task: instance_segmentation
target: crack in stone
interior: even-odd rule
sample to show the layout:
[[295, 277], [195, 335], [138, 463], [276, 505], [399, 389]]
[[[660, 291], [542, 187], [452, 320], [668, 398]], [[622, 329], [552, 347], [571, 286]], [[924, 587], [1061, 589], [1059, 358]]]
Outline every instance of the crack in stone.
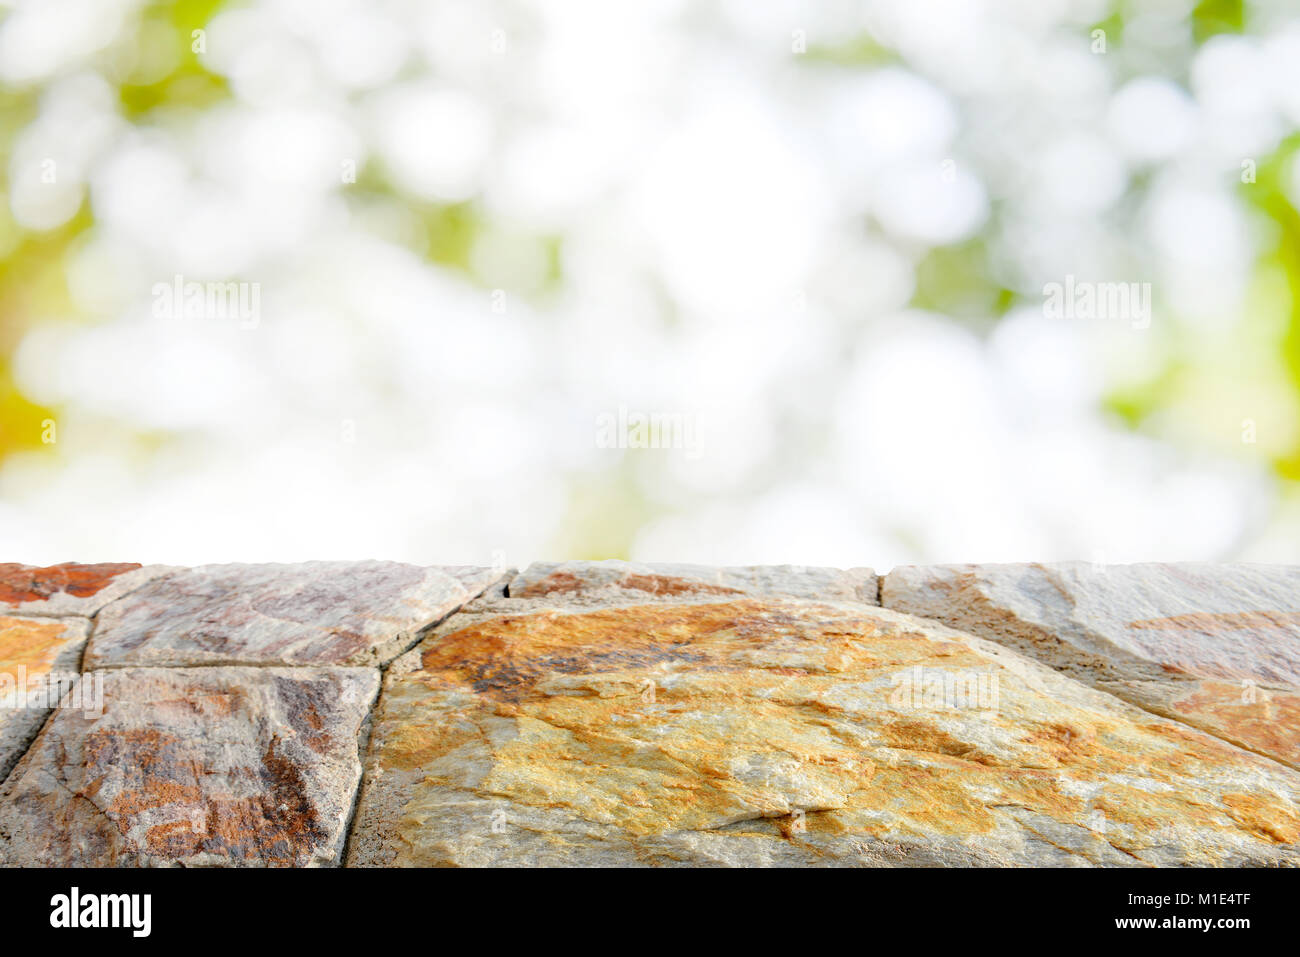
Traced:
[[366, 776], [369, 745], [378, 702], [382, 694], [383, 678], [381, 674], [358, 731], [357, 753], [358, 757], [358, 775], [356, 783], [352, 790], [351, 802], [343, 827], [343, 839], [337, 867], [345, 867], [350, 849], [356, 817], [361, 801], [362, 791]]
[[393, 662], [416, 647], [434, 631], [454, 615], [504, 581], [507, 586], [517, 569], [505, 568], [499, 576], [485, 583], [480, 589], [435, 621], [418, 630], [415, 639], [406, 647], [386, 661], [378, 663], [379, 679], [375, 693], [369, 704], [366, 715], [359, 730], [358, 752], [360, 772], [353, 794], [349, 812], [344, 825], [344, 838], [338, 867], [346, 867], [357, 824], [357, 817], [366, 788], [370, 769], [369, 752], [374, 727], [384, 695], [387, 672]]
[[[0, 780], [0, 796], [3, 795], [6, 786], [53, 718], [58, 709], [57, 705], [48, 709], [44, 717], [37, 725], [32, 733], [23, 741], [13, 762]], [[69, 621], [78, 619], [87, 622], [86, 634], [78, 657], [77, 668], [78, 682], [85, 673], [84, 668], [85, 657], [95, 626], [95, 616], [78, 615], [60, 616], [29, 616], [15, 613], [14, 617], [44, 617], [53, 620]]]

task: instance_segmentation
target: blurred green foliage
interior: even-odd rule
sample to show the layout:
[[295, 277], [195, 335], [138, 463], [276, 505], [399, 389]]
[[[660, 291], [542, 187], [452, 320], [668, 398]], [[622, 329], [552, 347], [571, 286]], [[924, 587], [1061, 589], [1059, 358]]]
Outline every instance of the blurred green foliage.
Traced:
[[995, 281], [996, 268], [993, 262], [986, 232], [960, 243], [932, 248], [918, 264], [916, 270], [916, 288], [911, 306], [940, 313], [980, 328], [988, 328], [1009, 309], [1019, 298], [1013, 290], [1003, 287]]
[[[22, 395], [11, 374], [13, 353], [33, 322], [92, 321], [78, 314], [68, 292], [64, 269], [74, 245], [94, 224], [94, 212], [87, 201], [71, 220], [53, 230], [32, 233], [14, 222], [7, 202], [0, 205], [0, 460], [16, 451], [40, 448], [43, 423], [57, 414]], [[147, 4], [127, 32], [138, 56], [117, 85], [122, 116], [141, 126], [164, 122], [174, 115], [209, 108], [233, 95], [225, 78], [208, 71], [192, 49], [192, 32], [206, 25], [224, 0], [164, 0]], [[1000, 219], [995, 209], [980, 236], [921, 253], [911, 306], [938, 312], [985, 332], [1012, 307], [1037, 301], [1028, 293], [1007, 288], [992, 257]], [[1271, 225], [1277, 243], [1260, 255], [1256, 271], [1284, 275], [1286, 321], [1276, 345], [1287, 370], [1289, 391], [1274, 398], [1294, 411], [1291, 421], [1300, 421], [1300, 215], [1284, 193], [1284, 179], [1300, 152], [1300, 136], [1291, 136], [1273, 155], [1259, 160], [1256, 182], [1239, 185], [1240, 201]], [[430, 261], [483, 285], [488, 279], [475, 273], [472, 251], [492, 223], [475, 201], [439, 205], [401, 194], [377, 162], [362, 167], [358, 182], [347, 189], [350, 202], [397, 203], [417, 225], [413, 247]], [[1104, 401], [1104, 410], [1131, 429], [1150, 429], [1207, 377], [1204, 360], [1179, 347], [1174, 336], [1157, 367], [1145, 380], [1117, 385]], [[629, 517], [621, 528], [606, 528], [598, 548], [592, 549], [589, 535], [574, 547], [604, 556], [626, 552], [641, 499], [628, 478], [608, 485], [599, 494], [619, 501], [597, 501], [595, 489], [579, 496], [594, 528], [613, 513]], [[864, 33], [834, 45], [810, 44], [802, 61], [812, 68], [869, 69], [900, 62], [899, 54]], [[0, 187], [7, 195], [9, 162], [16, 137], [38, 114], [41, 88], [0, 91]], [[1191, 12], [1192, 33], [1198, 45], [1222, 33], [1240, 33], [1248, 27], [1248, 10], [1241, 0], [1201, 0]], [[1079, 33], [1085, 44], [1092, 29], [1104, 29], [1111, 49], [1123, 43], [1125, 22], [1141, 10], [1141, 0], [1117, 0], [1106, 17]], [[1300, 438], [1299, 434], [1270, 460], [1277, 477], [1300, 483]], [[560, 284], [562, 235], [527, 237], [541, 246], [547, 263], [546, 290]], [[1149, 184], [1142, 174], [1129, 183], [1131, 206], [1136, 207]], [[1248, 312], [1245, 323], [1264, 323], [1268, 319]], [[1173, 69], [1170, 78], [1181, 83], [1186, 78]]]
[[[1276, 227], [1277, 247], [1264, 254], [1258, 264], [1260, 269], [1276, 268], [1286, 279], [1289, 296], [1287, 323], [1277, 346], [1288, 373], [1291, 389], [1289, 399], [1295, 411], [1296, 421], [1300, 421], [1300, 214], [1284, 192], [1284, 178], [1300, 160], [1300, 132], [1287, 138], [1273, 154], [1258, 165], [1255, 183], [1243, 182], [1239, 189], [1244, 201], [1260, 211]], [[1289, 450], [1274, 460], [1275, 469], [1281, 477], [1290, 481], [1300, 481], [1300, 435], [1295, 435]]]
[[1243, 0], [1201, 0], [1192, 11], [1192, 21], [1194, 37], [1198, 44], [1217, 34], [1226, 33], [1241, 33], [1245, 27], [1245, 13]]
[[[50, 231], [32, 232], [14, 222], [7, 201], [0, 208], [0, 460], [16, 451], [42, 448], [46, 421], [55, 417], [55, 410], [38, 405], [22, 395], [11, 376], [12, 354], [33, 322], [81, 319], [69, 295], [65, 271], [71, 248], [94, 223], [93, 211], [86, 200], [71, 220]], [[130, 74], [118, 88], [123, 114], [135, 123], [148, 124], [152, 112], [161, 108], [201, 109], [230, 95], [224, 78], [206, 71], [191, 49], [193, 31], [205, 25], [224, 0], [173, 0], [148, 4], [139, 13], [133, 38], [138, 48], [147, 44], [153, 61], [160, 59], [168, 68], [145, 83], [133, 83]], [[0, 89], [0, 190], [7, 199], [9, 162], [16, 136], [36, 117], [42, 90], [38, 87], [19, 90]]]

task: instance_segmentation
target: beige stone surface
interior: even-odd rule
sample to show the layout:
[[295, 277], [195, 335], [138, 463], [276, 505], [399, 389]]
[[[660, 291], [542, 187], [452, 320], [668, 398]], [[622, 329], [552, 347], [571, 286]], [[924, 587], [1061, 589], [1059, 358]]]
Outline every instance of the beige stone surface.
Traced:
[[931, 622], [861, 603], [738, 596], [707, 602], [639, 604], [585, 609], [487, 600], [455, 616], [391, 666], [375, 720], [350, 854], [353, 865], [993, 865], [1294, 864], [1298, 861], [1300, 777], [1291, 769], [1104, 694], [1001, 646]]
[[360, 773], [359, 742], [378, 688], [377, 670], [323, 667], [308, 669], [252, 668], [122, 669], [103, 672], [102, 713], [67, 707], [58, 709], [0, 792], [0, 864], [51, 866], [240, 865], [291, 866], [331, 865], [339, 861]]
[[85, 658], [87, 669], [138, 665], [163, 666], [273, 664], [296, 665], [370, 665], [386, 662], [416, 642], [420, 632], [480, 593], [503, 573], [483, 567], [421, 567], [397, 562], [313, 562], [285, 565], [211, 565], [192, 568], [153, 582], [101, 612]]
[[1300, 769], [1300, 567], [1256, 565], [1140, 564], [1113, 567], [1071, 562], [1058, 565], [1015, 564], [906, 567], [893, 569], [884, 579], [882, 591], [885, 606], [929, 617], [1005, 644], [1103, 690]]

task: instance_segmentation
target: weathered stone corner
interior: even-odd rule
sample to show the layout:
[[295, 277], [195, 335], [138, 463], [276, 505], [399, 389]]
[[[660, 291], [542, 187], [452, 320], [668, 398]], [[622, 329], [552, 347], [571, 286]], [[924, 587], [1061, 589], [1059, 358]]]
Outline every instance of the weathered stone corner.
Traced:
[[602, 865], [1296, 865], [1300, 854], [1300, 568], [1236, 565], [1027, 565], [906, 567], [888, 572], [783, 566], [721, 568], [605, 562], [540, 563], [521, 570], [324, 561], [299, 565], [0, 567], [0, 673], [24, 672], [27, 685], [0, 714], [0, 863], [34, 865], [509, 866]]

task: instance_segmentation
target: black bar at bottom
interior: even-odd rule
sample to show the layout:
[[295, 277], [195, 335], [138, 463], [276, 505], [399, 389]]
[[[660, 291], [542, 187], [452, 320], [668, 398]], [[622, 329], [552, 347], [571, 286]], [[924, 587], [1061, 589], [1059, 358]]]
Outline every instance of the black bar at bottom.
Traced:
[[639, 941], [645, 946], [716, 939], [735, 947], [786, 925], [789, 932], [821, 934], [836, 925], [864, 943], [890, 933], [937, 946], [987, 936], [1050, 934], [1057, 941], [1123, 940], [1186, 942], [1192, 936], [1226, 946], [1264, 940], [1292, 928], [1300, 879], [1287, 869], [1179, 870], [992, 869], [988, 870], [567, 870], [550, 874], [534, 870], [35, 870], [1, 869], [6, 944], [113, 941], [127, 946], [254, 942], [259, 946], [320, 944], [334, 948], [355, 935], [395, 944], [392, 934], [426, 940], [431, 950], [451, 946], [461, 933], [498, 951], [515, 937], [522, 943]]

